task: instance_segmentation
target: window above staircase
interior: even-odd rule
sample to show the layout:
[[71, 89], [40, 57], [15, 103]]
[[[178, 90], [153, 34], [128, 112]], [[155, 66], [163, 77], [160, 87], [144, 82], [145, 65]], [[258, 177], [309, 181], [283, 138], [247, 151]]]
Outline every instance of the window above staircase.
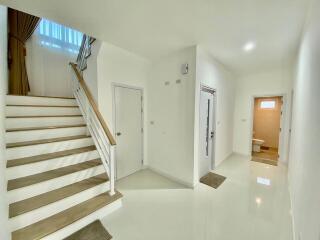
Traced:
[[45, 19], [41, 19], [41, 20], [37, 28], [35, 33], [40, 41], [41, 45], [54, 49], [58, 49], [70, 52], [76, 54], [78, 54], [81, 44], [83, 36], [81, 32], [65, 26], [49, 20]]

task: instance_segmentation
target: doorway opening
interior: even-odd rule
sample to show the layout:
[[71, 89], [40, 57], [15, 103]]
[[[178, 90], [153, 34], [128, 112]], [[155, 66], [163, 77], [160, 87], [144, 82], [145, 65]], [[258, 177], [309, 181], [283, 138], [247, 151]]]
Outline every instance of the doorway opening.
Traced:
[[113, 84], [114, 122], [114, 134], [116, 139], [117, 145], [115, 153], [116, 159], [116, 179], [123, 178], [136, 172], [142, 169], [143, 163], [143, 93], [143, 89], [120, 84]]
[[252, 161], [260, 162], [269, 164], [277, 166], [278, 165], [281, 134], [282, 128], [283, 104], [283, 96], [273, 96], [271, 97], [255, 97], [254, 100], [253, 118], [252, 139]]
[[216, 100], [216, 90], [206, 86], [202, 85], [200, 93], [200, 100], [199, 123], [200, 123], [199, 130], [199, 174], [200, 178], [205, 175], [209, 172], [213, 170], [215, 166], [215, 158], [214, 160], [215, 152], [215, 134], [216, 126], [215, 122]]

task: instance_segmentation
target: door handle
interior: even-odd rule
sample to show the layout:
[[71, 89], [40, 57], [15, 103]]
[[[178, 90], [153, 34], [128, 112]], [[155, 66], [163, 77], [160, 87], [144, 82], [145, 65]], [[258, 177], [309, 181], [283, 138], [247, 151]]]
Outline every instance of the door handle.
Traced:
[[119, 136], [121, 135], [121, 132], [117, 132], [116, 135]]

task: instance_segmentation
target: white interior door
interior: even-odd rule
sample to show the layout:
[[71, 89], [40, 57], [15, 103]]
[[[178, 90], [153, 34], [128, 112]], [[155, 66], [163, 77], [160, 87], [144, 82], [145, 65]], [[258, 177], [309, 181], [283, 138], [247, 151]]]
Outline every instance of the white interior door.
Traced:
[[215, 131], [213, 121], [214, 123], [214, 114], [215, 100], [214, 93], [206, 90], [201, 90], [200, 99], [200, 125], [199, 148], [200, 152], [199, 163], [199, 176], [202, 177], [214, 168], [213, 158], [214, 154], [214, 145]]
[[142, 149], [142, 126], [142, 90], [119, 86], [115, 86], [114, 90], [115, 106], [115, 135], [117, 144], [116, 149], [116, 159], [117, 179], [127, 176], [141, 169], [142, 165], [143, 154]]

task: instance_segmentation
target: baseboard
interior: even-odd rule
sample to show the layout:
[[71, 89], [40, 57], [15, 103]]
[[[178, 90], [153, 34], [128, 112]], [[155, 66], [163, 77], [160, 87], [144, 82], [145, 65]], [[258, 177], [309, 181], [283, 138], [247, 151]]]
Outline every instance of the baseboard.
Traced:
[[141, 168], [143, 170], [148, 169], [150, 167], [148, 165], [144, 164], [143, 164]]
[[164, 172], [163, 171], [153, 167], [149, 166], [144, 166], [147, 168], [151, 170], [152, 171], [156, 172], [156, 173], [165, 177], [171, 180], [179, 183], [189, 188], [194, 188], [194, 184], [187, 182], [176, 177]]
[[223, 159], [223, 160], [216, 164], [216, 160], [215, 163], [214, 169], [212, 169], [213, 171], [218, 167], [226, 160], [234, 154], [234, 152], [231, 152], [227, 154]]

